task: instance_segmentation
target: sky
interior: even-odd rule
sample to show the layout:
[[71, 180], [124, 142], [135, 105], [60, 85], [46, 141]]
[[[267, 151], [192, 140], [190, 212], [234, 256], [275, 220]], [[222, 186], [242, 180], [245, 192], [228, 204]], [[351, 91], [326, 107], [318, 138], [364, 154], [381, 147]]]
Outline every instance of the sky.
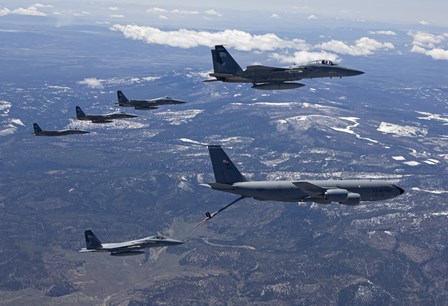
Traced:
[[192, 17], [226, 17], [225, 12], [231, 10], [244, 12], [247, 16], [253, 14], [260, 19], [272, 16], [279, 19], [289, 14], [304, 14], [311, 18], [328, 18], [352, 20], [381, 22], [397, 24], [409, 24], [424, 23], [435, 26], [448, 27], [448, 20], [445, 15], [448, 10], [448, 0], [429, 0], [425, 1], [415, 0], [396, 0], [390, 1], [386, 0], [366, 1], [346, 0], [340, 1], [318, 0], [308, 0], [304, 1], [290, 0], [264, 1], [240, 1], [232, 0], [220, 1], [190, 0], [175, 1], [157, 0], [150, 1], [136, 0], [89, 0], [67, 1], [46, 0], [40, 1], [7, 0], [0, 3], [0, 16], [9, 13], [23, 14], [27, 13], [37, 15], [42, 14], [63, 16], [71, 14], [79, 17], [88, 15], [100, 17], [108, 14], [112, 18], [125, 18], [132, 21], [132, 13], [143, 12], [147, 13], [148, 17], [152, 14], [158, 18], [168, 20], [176, 16], [185, 15]]
[[[407, 36], [406, 46], [410, 52], [424, 55], [436, 60], [448, 60], [448, 19], [446, 15], [448, 8], [448, 1], [436, 0], [425, 1], [407, 0], [387, 1], [383, 0], [369, 1], [354, 1], [350, 0], [338, 1], [317, 0], [309, 1], [286, 0], [270, 1], [241, 1], [229, 0], [225, 1], [185, 0], [180, 1], [98, 0], [60, 1], [53, 0], [35, 1], [14, 0], [0, 3], [0, 31], [2, 22], [23, 18], [35, 18], [36, 22], [45, 21], [56, 26], [77, 25], [99, 25], [108, 27], [113, 31], [121, 32], [127, 39], [138, 40], [148, 44], [165, 45], [180, 48], [211, 47], [216, 44], [224, 44], [228, 47], [243, 51], [269, 51], [271, 59], [283, 63], [291, 64], [324, 58], [340, 62], [342, 55], [359, 56], [369, 56], [379, 52], [397, 52], [397, 28]], [[321, 35], [318, 41], [310, 42], [304, 40], [301, 34], [308, 30], [336, 28], [371, 28], [367, 33], [349, 41], [343, 39], [343, 31], [336, 37]], [[285, 37], [285, 33], [298, 33], [293, 36]]]

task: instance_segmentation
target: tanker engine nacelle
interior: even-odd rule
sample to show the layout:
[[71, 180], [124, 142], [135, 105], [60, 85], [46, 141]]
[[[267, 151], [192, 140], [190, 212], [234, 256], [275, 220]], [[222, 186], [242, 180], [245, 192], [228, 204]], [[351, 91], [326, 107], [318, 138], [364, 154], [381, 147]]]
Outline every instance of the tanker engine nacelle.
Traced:
[[348, 196], [349, 192], [347, 190], [343, 189], [328, 189], [324, 194], [324, 199], [331, 202], [343, 202], [347, 201]]
[[329, 202], [339, 202], [340, 204], [351, 205], [356, 205], [360, 203], [361, 199], [360, 194], [356, 193], [352, 193], [344, 189], [331, 189], [327, 191], [326, 191], [324, 195], [324, 199]]

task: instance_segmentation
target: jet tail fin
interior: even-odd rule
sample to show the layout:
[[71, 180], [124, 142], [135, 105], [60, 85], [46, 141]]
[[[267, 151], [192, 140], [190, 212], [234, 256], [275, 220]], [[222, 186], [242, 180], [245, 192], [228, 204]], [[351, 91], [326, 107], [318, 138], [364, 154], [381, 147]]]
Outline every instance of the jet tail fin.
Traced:
[[209, 145], [208, 147], [211, 160], [215, 177], [216, 183], [227, 184], [232, 184], [238, 182], [243, 182], [247, 180], [240, 172], [224, 151], [221, 146], [217, 145]]
[[124, 95], [122, 91], [118, 90], [120, 91], [117, 91], [118, 101], [119, 104], [125, 104], [129, 103], [129, 102], [128, 98]]
[[97, 249], [102, 247], [102, 245], [100, 241], [96, 236], [91, 230], [87, 230], [85, 231], [86, 249], [88, 250]]
[[243, 71], [242, 69], [226, 49], [221, 45], [216, 45], [214, 50], [211, 50], [212, 54], [214, 73], [228, 73], [230, 74]]
[[38, 124], [37, 123], [33, 123], [34, 133], [38, 133], [42, 132], [42, 130]]
[[86, 115], [82, 109], [78, 106], [76, 106], [76, 116], [78, 119], [81, 118], [85, 117]]

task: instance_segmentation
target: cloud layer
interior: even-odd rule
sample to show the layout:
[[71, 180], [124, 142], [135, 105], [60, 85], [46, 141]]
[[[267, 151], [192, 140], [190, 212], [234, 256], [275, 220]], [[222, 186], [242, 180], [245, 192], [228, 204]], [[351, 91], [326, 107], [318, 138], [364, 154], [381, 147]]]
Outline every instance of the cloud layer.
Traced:
[[423, 54], [432, 58], [436, 60], [448, 60], [448, 51], [447, 47], [448, 37], [448, 33], [438, 34], [433, 34], [425, 32], [419, 31], [415, 32], [411, 31], [407, 34], [413, 38], [411, 53], [412, 52]]
[[359, 56], [372, 55], [376, 51], [382, 49], [393, 49], [395, 48], [393, 44], [388, 42], [384, 43], [378, 41], [367, 37], [363, 37], [355, 41], [354, 45], [349, 45], [342, 41], [332, 40], [328, 42], [316, 45], [316, 47], [325, 50], [335, 52], [341, 54], [346, 54], [354, 56]]
[[1, 9], [0, 10], [0, 16], [13, 15], [17, 15], [36, 16], [47, 16], [47, 14], [41, 11], [39, 11], [39, 9], [44, 8], [50, 8], [54, 6], [49, 5], [45, 5], [38, 3], [35, 4], [25, 8], [21, 8], [11, 9], [5, 7]]
[[218, 44], [224, 44], [229, 47], [244, 51], [258, 50], [265, 51], [271, 51], [282, 48], [304, 49], [309, 47], [304, 40], [297, 39], [289, 40], [285, 40], [272, 33], [260, 35], [255, 35], [239, 30], [227, 30], [218, 32], [196, 31], [194, 30], [180, 29], [176, 31], [163, 31], [157, 28], [147, 26], [127, 25], [117, 25], [112, 26], [112, 29], [123, 33], [126, 38], [144, 41], [149, 44], [154, 44], [167, 45], [172, 47], [185, 48], [189, 48], [201, 46], [212, 47]]
[[[243, 51], [273, 51], [282, 50], [282, 52], [278, 52], [271, 55], [271, 58], [286, 63], [301, 63], [325, 58], [335, 61], [341, 61], [337, 54], [346, 54], [354, 56], [364, 56], [371, 55], [380, 50], [390, 50], [395, 48], [393, 44], [389, 42], [383, 42], [367, 37], [363, 37], [350, 44], [342, 41], [334, 40], [315, 45], [311, 45], [304, 40], [296, 38], [292, 39], [283, 39], [273, 33], [268, 33], [257, 35], [239, 30], [233, 30], [229, 29], [217, 32], [201, 31], [182, 29], [171, 31], [164, 31], [155, 27], [132, 25], [122, 25], [116, 24], [110, 29], [121, 32], [126, 38], [136, 40], [141, 40], [149, 44], [155, 44], [164, 45], [181, 48], [190, 48], [202, 46], [211, 48], [215, 45], [223, 44], [227, 47]], [[389, 35], [393, 35], [391, 31], [379, 31], [378, 34]]]

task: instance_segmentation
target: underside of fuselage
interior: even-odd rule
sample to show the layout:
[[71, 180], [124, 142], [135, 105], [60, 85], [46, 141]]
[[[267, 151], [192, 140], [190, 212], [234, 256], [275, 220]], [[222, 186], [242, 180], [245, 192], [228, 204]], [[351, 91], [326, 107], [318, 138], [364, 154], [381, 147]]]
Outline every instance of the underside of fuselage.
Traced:
[[322, 192], [312, 192], [306, 191], [298, 187], [291, 181], [281, 181], [277, 182], [273, 181], [243, 182], [235, 183], [230, 186], [212, 186], [213, 189], [235, 194], [254, 199], [264, 201], [299, 202], [315, 202], [325, 204], [331, 203], [326, 196], [326, 191], [331, 190], [345, 190], [351, 194], [359, 194], [361, 201], [371, 201], [386, 200], [394, 197], [400, 194], [400, 190], [395, 186], [388, 182], [376, 181], [346, 180], [348, 181], [338, 180], [333, 181], [309, 181], [310, 184], [322, 189]]

